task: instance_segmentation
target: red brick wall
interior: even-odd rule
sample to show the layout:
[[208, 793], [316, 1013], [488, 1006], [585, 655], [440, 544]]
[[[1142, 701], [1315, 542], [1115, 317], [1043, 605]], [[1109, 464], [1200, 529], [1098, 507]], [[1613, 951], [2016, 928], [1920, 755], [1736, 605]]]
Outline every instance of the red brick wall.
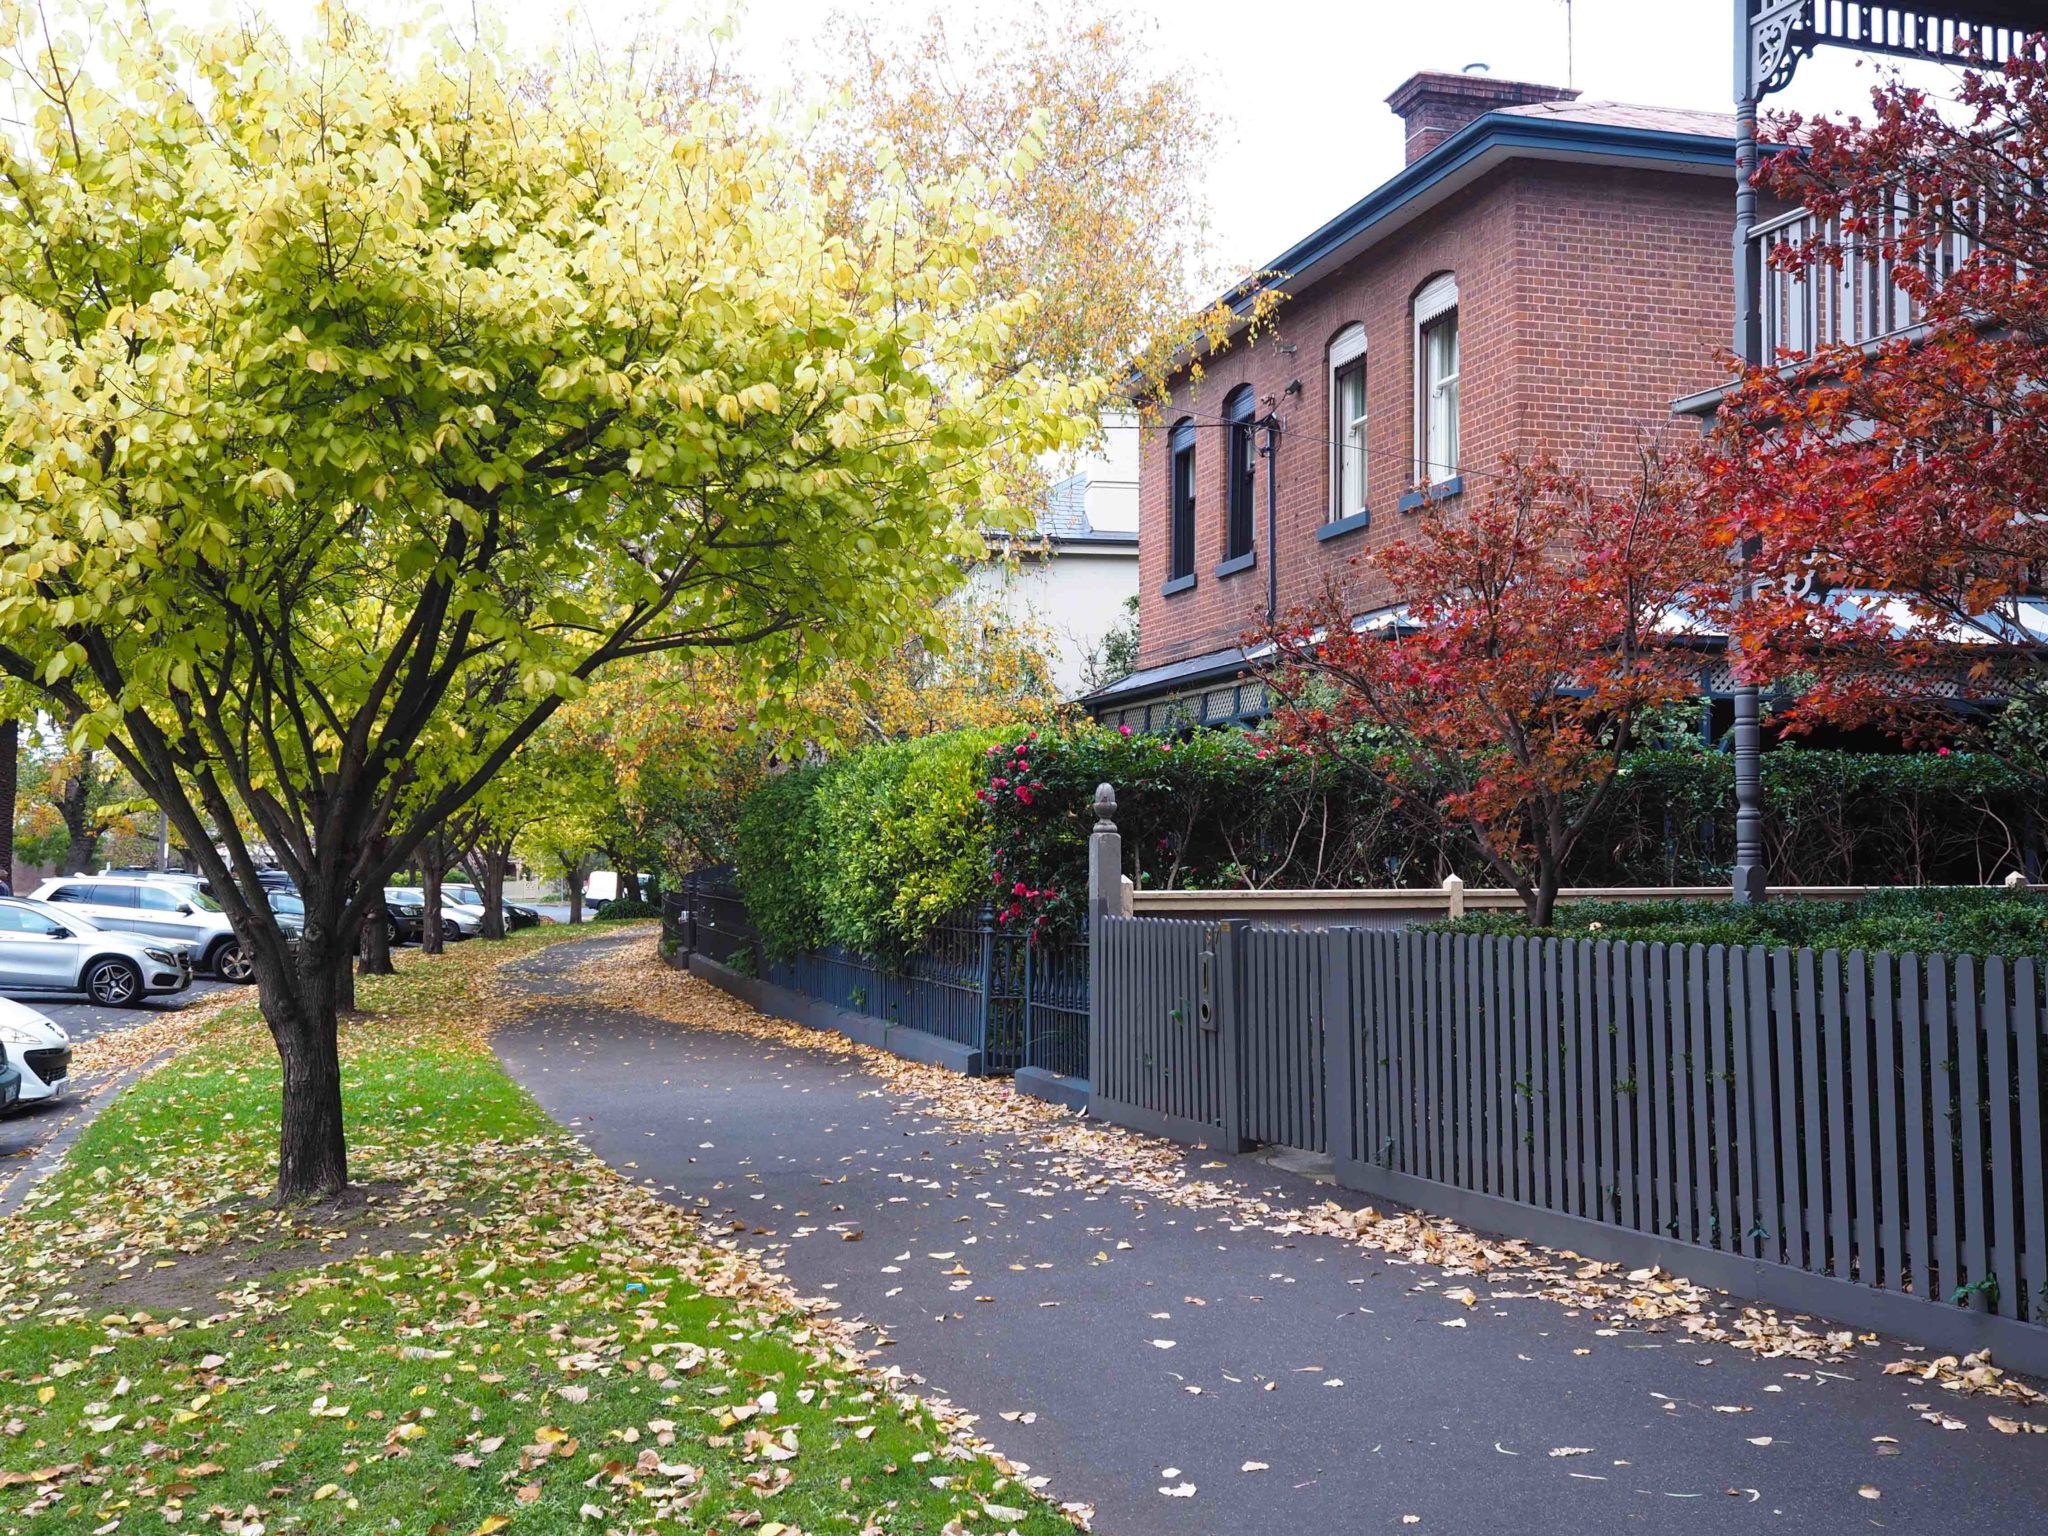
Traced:
[[[1728, 179], [1515, 161], [1281, 306], [1274, 331], [1212, 357], [1197, 391], [1184, 378], [1145, 435], [1141, 489], [1141, 666], [1153, 666], [1235, 644], [1263, 617], [1267, 586], [1265, 459], [1259, 462], [1255, 568], [1220, 579], [1213, 572], [1224, 557], [1225, 462], [1223, 428], [1212, 424], [1230, 390], [1247, 381], [1281, 418], [1283, 435], [1276, 466], [1281, 607], [1310, 600], [1337, 577], [1360, 611], [1386, 599], [1370, 568], [1373, 548], [1415, 526], [1396, 504], [1411, 484], [1416, 389], [1410, 299], [1437, 272], [1455, 272], [1460, 296], [1461, 459], [1467, 499], [1482, 495], [1501, 454], [1548, 452], [1610, 491], [1624, 487], [1644, 431], [1678, 441], [1695, 429], [1669, 415], [1673, 398], [1719, 383], [1732, 320], [1729, 264], [1733, 195]], [[1326, 345], [1354, 320], [1368, 333], [1368, 528], [1318, 542], [1330, 502], [1331, 435]], [[1166, 433], [1190, 413], [1198, 421], [1196, 586], [1164, 598], [1169, 558]]]

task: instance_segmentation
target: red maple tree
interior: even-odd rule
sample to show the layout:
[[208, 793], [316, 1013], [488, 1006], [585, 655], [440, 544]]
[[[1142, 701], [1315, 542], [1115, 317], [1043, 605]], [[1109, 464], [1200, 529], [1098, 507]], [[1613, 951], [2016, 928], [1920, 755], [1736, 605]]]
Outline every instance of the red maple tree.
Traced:
[[1368, 750], [1396, 784], [1434, 798], [1446, 820], [1465, 827], [1492, 873], [1520, 894], [1532, 924], [1548, 926], [1567, 860], [1600, 811], [1647, 712], [1698, 695], [1700, 656], [1687, 644], [1686, 604], [1696, 588], [1725, 569], [1688, 461], [1648, 447], [1631, 491], [1609, 501], [1551, 463], [1506, 463], [1479, 506], [1427, 510], [1412, 535], [1370, 555], [1369, 572], [1385, 581], [1391, 596], [1365, 620], [1354, 594], [1334, 582], [1317, 603], [1295, 610], [1265, 636], [1275, 648], [1267, 680], [1276, 697], [1273, 730], [1310, 750]]
[[1728, 617], [1746, 677], [1795, 685], [1782, 719], [1789, 726], [1880, 724], [1907, 735], [1936, 718], [1950, 719], [1955, 695], [2007, 696], [2048, 687], [2048, 657], [2030, 604], [2048, 570], [2048, 84], [2048, 38], [2036, 35], [2002, 69], [1966, 71], [1955, 104], [1894, 80], [1876, 89], [1870, 119], [1781, 121], [1774, 136], [1803, 147], [1777, 157], [1759, 173], [1764, 187], [1812, 211], [1811, 237], [1782, 248], [1766, 281], [1842, 294], [1912, 327], [1872, 346], [1829, 345], [1752, 368], [1722, 409], [1708, 465], [1730, 532], [1749, 543], [1753, 581]]

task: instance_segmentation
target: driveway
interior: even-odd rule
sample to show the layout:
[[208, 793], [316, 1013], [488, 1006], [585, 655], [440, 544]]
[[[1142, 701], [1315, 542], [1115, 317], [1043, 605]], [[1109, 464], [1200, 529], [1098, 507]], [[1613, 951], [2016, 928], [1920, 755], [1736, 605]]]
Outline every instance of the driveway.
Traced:
[[[602, 1157], [784, 1265], [797, 1286], [871, 1326], [880, 1354], [973, 1413], [997, 1445], [1051, 1478], [1051, 1493], [1095, 1506], [1099, 1530], [1116, 1533], [1432, 1530], [1462, 1533], [1784, 1530], [2039, 1533], [2048, 1503], [2048, 1436], [1995, 1433], [1988, 1414], [2048, 1421], [2048, 1413], [1956, 1395], [1880, 1371], [1906, 1348], [1893, 1342], [1837, 1367], [1764, 1358], [1669, 1331], [1606, 1328], [1606, 1319], [1476, 1281], [1477, 1305], [1457, 1306], [1437, 1272], [1332, 1239], [1169, 1203], [1119, 1179], [1113, 1162], [1079, 1179], [1039, 1139], [968, 1130], [897, 1088], [865, 1058], [676, 1024], [591, 1002], [563, 974], [586, 945], [548, 949], [526, 964], [525, 984], [544, 1004], [494, 1036], [507, 1067]], [[1254, 1160], [1201, 1157], [1201, 1175], [1297, 1210], [1334, 1192]], [[1931, 1407], [1968, 1425], [1954, 1432], [1921, 1415]]]

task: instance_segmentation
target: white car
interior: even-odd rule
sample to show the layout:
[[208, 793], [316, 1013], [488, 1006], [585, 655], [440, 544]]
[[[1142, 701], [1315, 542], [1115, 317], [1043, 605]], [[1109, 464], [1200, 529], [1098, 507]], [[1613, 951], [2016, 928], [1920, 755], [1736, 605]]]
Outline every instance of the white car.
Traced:
[[18, 1103], [25, 1104], [60, 1097], [67, 1089], [73, 1044], [65, 1030], [37, 1010], [11, 1000], [0, 998], [0, 1044], [4, 1044], [7, 1059], [19, 1070], [21, 1081]]

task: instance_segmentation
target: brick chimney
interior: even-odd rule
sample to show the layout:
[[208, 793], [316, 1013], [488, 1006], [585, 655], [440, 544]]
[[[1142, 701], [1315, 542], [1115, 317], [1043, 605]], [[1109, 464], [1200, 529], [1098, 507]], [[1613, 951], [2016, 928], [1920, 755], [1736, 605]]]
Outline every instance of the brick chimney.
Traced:
[[1482, 72], [1447, 73], [1425, 71], [1413, 75], [1388, 98], [1389, 107], [1404, 121], [1406, 132], [1406, 162], [1413, 163], [1472, 121], [1490, 111], [1506, 107], [1577, 99], [1578, 91], [1497, 78]]

